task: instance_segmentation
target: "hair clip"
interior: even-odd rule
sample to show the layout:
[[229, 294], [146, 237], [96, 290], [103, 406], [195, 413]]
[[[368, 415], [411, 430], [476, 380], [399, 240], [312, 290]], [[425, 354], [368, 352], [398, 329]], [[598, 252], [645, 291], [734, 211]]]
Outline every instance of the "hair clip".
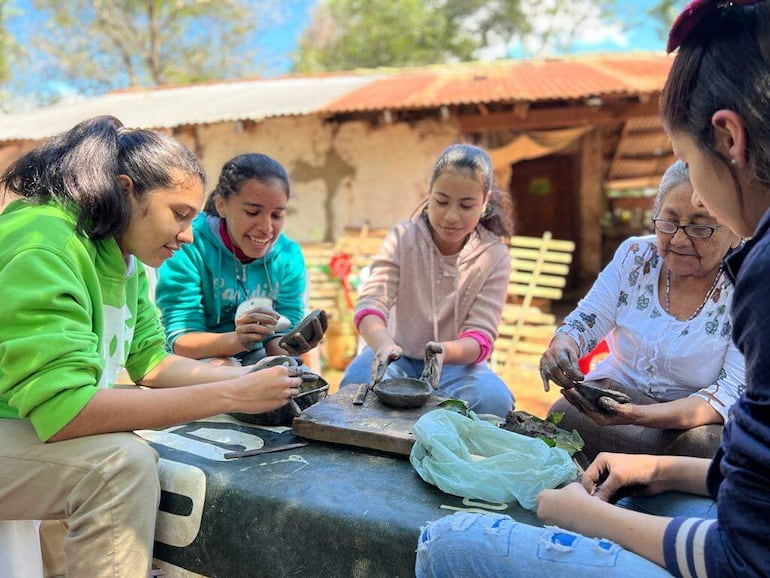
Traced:
[[691, 33], [701, 20], [709, 14], [719, 10], [723, 12], [734, 6], [747, 6], [757, 4], [765, 0], [692, 0], [682, 11], [677, 17], [672, 26], [669, 33], [666, 49], [666, 53], [670, 53], [677, 49]]

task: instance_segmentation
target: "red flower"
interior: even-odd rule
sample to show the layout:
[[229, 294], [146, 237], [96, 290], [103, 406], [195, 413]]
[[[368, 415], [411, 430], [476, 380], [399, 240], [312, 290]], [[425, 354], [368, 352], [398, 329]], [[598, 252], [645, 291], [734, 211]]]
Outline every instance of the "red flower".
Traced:
[[329, 266], [332, 276], [341, 280], [346, 280], [352, 270], [353, 261], [352, 255], [342, 252], [334, 254], [330, 259]]
[[334, 254], [330, 259], [329, 264], [330, 273], [332, 277], [339, 279], [342, 287], [346, 303], [351, 310], [354, 308], [348, 283], [348, 277], [352, 271], [353, 261], [353, 256], [347, 253], [342, 252]]

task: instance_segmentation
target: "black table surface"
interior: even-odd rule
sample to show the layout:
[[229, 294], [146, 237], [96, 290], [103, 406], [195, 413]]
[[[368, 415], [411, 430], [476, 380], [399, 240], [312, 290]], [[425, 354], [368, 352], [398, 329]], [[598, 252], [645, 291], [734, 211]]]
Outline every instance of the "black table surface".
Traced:
[[[332, 577], [413, 577], [417, 542], [421, 525], [453, 512], [440, 506], [467, 508], [462, 499], [445, 493], [421, 479], [405, 456], [300, 438], [287, 429], [266, 429], [239, 422], [227, 416], [218, 417], [158, 431], [140, 432], [158, 450], [163, 462], [177, 464], [205, 478], [204, 504], [193, 504], [198, 499], [163, 487], [159, 519], [167, 516], [183, 521], [198, 508], [200, 519], [187, 539], [156, 539], [154, 558], [208, 577], [274, 577], [293, 576]], [[250, 449], [246, 440], [262, 440], [265, 448], [306, 441], [309, 445], [289, 450], [235, 459], [223, 459], [226, 452]], [[520, 521], [541, 526], [535, 514], [513, 503], [501, 511]]]

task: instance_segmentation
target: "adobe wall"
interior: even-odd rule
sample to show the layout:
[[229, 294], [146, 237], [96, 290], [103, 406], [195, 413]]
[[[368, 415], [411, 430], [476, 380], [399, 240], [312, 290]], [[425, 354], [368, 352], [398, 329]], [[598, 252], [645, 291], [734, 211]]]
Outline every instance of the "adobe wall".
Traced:
[[279, 160], [288, 169], [293, 189], [286, 232], [297, 241], [334, 240], [346, 226], [361, 226], [367, 220], [372, 227], [389, 227], [398, 221], [409, 217], [424, 195], [434, 161], [442, 149], [456, 140], [457, 126], [452, 123], [425, 121], [412, 126], [402, 123], [375, 127], [366, 122], [348, 122], [343, 125], [327, 123], [315, 117], [269, 119], [258, 123], [224, 123], [195, 127], [195, 135], [188, 131], [178, 131], [176, 137], [199, 155], [207, 172], [210, 190], [215, 184], [221, 165], [232, 156], [246, 152], [262, 152]]

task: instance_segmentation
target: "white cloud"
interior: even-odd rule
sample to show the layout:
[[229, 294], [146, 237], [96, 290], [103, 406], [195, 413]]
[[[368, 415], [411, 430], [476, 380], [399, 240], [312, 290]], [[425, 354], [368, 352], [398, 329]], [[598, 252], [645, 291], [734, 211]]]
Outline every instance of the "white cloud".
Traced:
[[528, 15], [533, 32], [508, 39], [498, 38], [492, 39], [488, 47], [478, 53], [478, 57], [485, 60], [507, 57], [530, 56], [545, 56], [577, 50], [581, 48], [626, 48], [631, 44], [621, 22], [610, 20], [603, 16], [596, 2], [591, 0], [523, 0], [523, 11]]

